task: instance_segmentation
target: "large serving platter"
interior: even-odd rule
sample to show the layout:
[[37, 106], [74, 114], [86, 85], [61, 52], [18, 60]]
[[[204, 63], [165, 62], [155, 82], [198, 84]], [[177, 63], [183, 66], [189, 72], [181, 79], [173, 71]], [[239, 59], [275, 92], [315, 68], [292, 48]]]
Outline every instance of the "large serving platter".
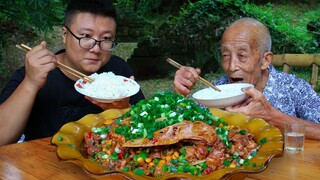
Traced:
[[[259, 173], [266, 169], [274, 156], [283, 156], [283, 135], [279, 129], [258, 118], [252, 118], [242, 114], [236, 113], [231, 113], [218, 109], [210, 108], [211, 113], [215, 116], [223, 118], [230, 125], [239, 126], [242, 128], [248, 128], [254, 136], [255, 141], [257, 142], [266, 137], [266, 143], [262, 144], [256, 156], [249, 160], [259, 166], [243, 166], [240, 168], [226, 168], [218, 170], [206, 176], [195, 176], [184, 173], [177, 173], [159, 178], [150, 177], [144, 176], [145, 179], [158, 179], [163, 180], [172, 178], [179, 179], [235, 179], [242, 179], [249, 173]], [[129, 111], [129, 109], [110, 109], [112, 110], [107, 110], [99, 114], [89, 114], [77, 121], [65, 124], [53, 137], [51, 141], [52, 144], [57, 146], [56, 151], [57, 155], [61, 160], [68, 161], [78, 164], [85, 171], [91, 176], [118, 176], [125, 177], [129, 179], [141, 179], [141, 176], [137, 175], [132, 172], [127, 172], [111, 171], [100, 165], [86, 158], [82, 154], [82, 149], [81, 149], [84, 138], [84, 133], [90, 131], [92, 127], [96, 127], [101, 126], [106, 119], [119, 117], [121, 115]]]

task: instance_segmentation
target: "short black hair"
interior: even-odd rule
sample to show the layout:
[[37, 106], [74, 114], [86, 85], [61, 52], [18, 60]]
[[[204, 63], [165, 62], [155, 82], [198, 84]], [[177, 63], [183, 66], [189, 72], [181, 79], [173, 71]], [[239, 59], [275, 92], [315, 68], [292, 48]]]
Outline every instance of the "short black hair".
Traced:
[[113, 7], [112, 0], [70, 0], [66, 8], [64, 20], [64, 26], [69, 26], [74, 16], [78, 13], [85, 12], [94, 14], [113, 18], [117, 23], [117, 17], [115, 8]]

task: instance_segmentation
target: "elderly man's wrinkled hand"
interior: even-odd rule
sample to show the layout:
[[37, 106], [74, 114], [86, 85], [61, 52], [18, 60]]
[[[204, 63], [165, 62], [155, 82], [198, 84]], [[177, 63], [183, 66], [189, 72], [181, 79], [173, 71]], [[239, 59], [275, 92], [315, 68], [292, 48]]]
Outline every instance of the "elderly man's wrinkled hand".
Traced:
[[226, 110], [232, 112], [237, 112], [245, 114], [249, 116], [258, 118], [269, 119], [270, 116], [272, 111], [276, 109], [267, 101], [262, 92], [259, 91], [253, 87], [249, 87], [251, 88], [244, 88], [243, 90], [249, 97], [249, 98], [240, 104], [232, 107], [227, 107]]
[[191, 67], [183, 66], [178, 70], [176, 71], [174, 79], [174, 87], [176, 92], [181, 94], [185, 96], [189, 94], [191, 92], [192, 88], [197, 81], [198, 81], [199, 75], [201, 72], [201, 70], [197, 68], [197, 69]]

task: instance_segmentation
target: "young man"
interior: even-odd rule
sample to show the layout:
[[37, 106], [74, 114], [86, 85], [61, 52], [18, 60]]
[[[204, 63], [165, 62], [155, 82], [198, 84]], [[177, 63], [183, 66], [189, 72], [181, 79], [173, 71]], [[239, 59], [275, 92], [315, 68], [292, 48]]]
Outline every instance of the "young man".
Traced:
[[[241, 82], [253, 84], [254, 88], [243, 89], [248, 94], [250, 98], [238, 105], [231, 107], [227, 107], [226, 110], [232, 112], [239, 112], [253, 117], [262, 118], [271, 124], [283, 130], [285, 120], [289, 121], [304, 122], [306, 125], [306, 137], [312, 139], [320, 139], [320, 97], [307, 82], [292, 75], [282, 73], [278, 73], [272, 65], [271, 38], [268, 28], [260, 22], [251, 18], [242, 18], [229, 26], [224, 33], [221, 41], [222, 67], [226, 74], [215, 83], [216, 85]], [[199, 78], [200, 70], [189, 67], [183, 66], [176, 72], [174, 80], [175, 90], [184, 95], [189, 94], [193, 86]]]
[[51, 136], [59, 130], [61, 126], [68, 122], [77, 120], [90, 113], [99, 113], [106, 109], [113, 108], [126, 108], [144, 98], [141, 90], [135, 95], [121, 101], [108, 104], [99, 103], [78, 93], [73, 87], [75, 82], [78, 78], [56, 67], [55, 62], [60, 62], [87, 75], [111, 71], [117, 75], [129, 77], [133, 76], [132, 70], [124, 60], [111, 54], [115, 46], [116, 26], [116, 12], [112, 5], [111, 1], [95, 0], [71, 0], [67, 7], [65, 15], [64, 27], [62, 27], [62, 37], [65, 49], [55, 54], [48, 49], [45, 42], [42, 42], [26, 54], [25, 66], [16, 71], [2, 92], [0, 98], [0, 130], [4, 135], [0, 137], [0, 145], [17, 142], [23, 132], [27, 141], [28, 140]]

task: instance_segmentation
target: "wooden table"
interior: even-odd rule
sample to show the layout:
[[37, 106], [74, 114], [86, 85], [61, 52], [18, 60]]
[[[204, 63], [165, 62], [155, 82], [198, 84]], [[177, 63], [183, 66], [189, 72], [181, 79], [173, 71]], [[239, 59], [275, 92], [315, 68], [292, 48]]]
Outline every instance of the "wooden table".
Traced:
[[295, 152], [285, 151], [285, 155], [282, 157], [272, 159], [267, 169], [261, 173], [255, 174], [248, 174], [245, 180], [253, 180], [251, 179], [259, 180], [263, 179], [264, 180], [281, 180], [285, 179], [292, 180], [305, 180], [310, 179], [315, 180], [320, 178], [320, 141], [312, 140], [305, 140], [304, 151], [300, 152]]
[[[50, 144], [51, 137], [42, 139], [25, 142], [18, 144], [14, 144], [0, 147], [0, 179], [4, 179], [8, 180], [13, 179], [15, 180], [20, 179], [60, 179], [64, 180], [81, 179], [110, 179], [115, 180], [124, 178], [114, 177], [95, 177], [88, 174], [77, 165], [69, 162], [60, 161], [56, 155], [55, 151], [55, 147]], [[320, 175], [320, 141], [306, 140], [305, 145], [305, 151], [297, 153], [288, 152], [287, 151], [283, 157], [275, 158], [273, 159], [266, 170], [260, 173], [254, 174], [248, 174], [245, 180], [260, 179], [268, 179], [272, 180], [281, 179], [319, 179]]]

